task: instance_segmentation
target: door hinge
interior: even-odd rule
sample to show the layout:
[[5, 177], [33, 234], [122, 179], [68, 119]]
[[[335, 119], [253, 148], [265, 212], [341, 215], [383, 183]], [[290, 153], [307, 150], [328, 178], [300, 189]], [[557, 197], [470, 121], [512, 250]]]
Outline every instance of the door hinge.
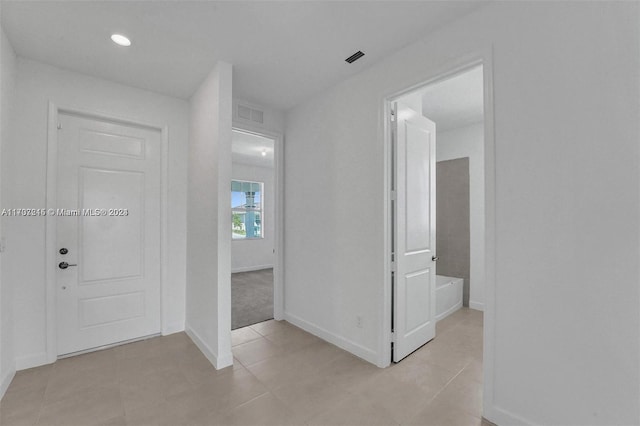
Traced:
[[390, 111], [390, 116], [391, 122], [395, 122], [395, 111], [393, 110]]
[[396, 334], [395, 331], [391, 331], [391, 342], [394, 343], [395, 341]]
[[391, 270], [391, 272], [396, 272], [396, 263], [395, 261], [391, 261], [391, 266], [390, 264]]
[[59, 123], [58, 122], [57, 127], [58, 130], [62, 129], [62, 127], [61, 123]]
[[392, 201], [395, 201], [396, 199], [397, 194], [395, 190], [391, 190], [391, 192], [390, 196]]

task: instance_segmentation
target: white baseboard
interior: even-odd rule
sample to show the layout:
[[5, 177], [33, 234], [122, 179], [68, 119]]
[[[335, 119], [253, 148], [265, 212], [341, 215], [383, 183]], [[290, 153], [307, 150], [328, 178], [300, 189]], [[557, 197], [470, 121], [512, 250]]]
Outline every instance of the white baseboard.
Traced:
[[469, 301], [469, 308], [472, 309], [482, 311], [484, 311], [484, 303], [472, 301]]
[[17, 357], [15, 362], [17, 371], [23, 370], [44, 365], [52, 363], [48, 360], [47, 352], [38, 353], [19, 357]]
[[255, 266], [252, 266], [236, 268], [233, 268], [231, 272], [234, 273], [245, 272], [256, 271], [266, 269], [270, 269], [274, 268], [274, 265], [259, 265]]
[[378, 362], [378, 353], [372, 350], [352, 341], [313, 324], [292, 314], [285, 312], [284, 315], [284, 319], [294, 325], [312, 334], [349, 352], [377, 366]]
[[496, 425], [501, 426], [525, 426], [534, 425], [535, 423], [516, 415], [496, 406], [493, 406], [488, 409], [484, 409], [483, 417], [487, 420]]
[[437, 322], [445, 318], [458, 310], [462, 308], [463, 305], [462, 300], [450, 308], [446, 311], [441, 314], [436, 316], [436, 322]]
[[176, 333], [185, 331], [185, 328], [184, 323], [172, 323], [174, 324], [169, 324], [164, 327], [161, 334], [164, 336], [170, 335]]
[[7, 390], [15, 375], [16, 371], [13, 369], [9, 371], [0, 379], [0, 400], [3, 398]]
[[231, 352], [227, 354], [223, 354], [222, 356], [217, 356], [209, 346], [202, 340], [198, 334], [187, 325], [185, 332], [199, 349], [217, 370], [233, 365], [233, 356]]

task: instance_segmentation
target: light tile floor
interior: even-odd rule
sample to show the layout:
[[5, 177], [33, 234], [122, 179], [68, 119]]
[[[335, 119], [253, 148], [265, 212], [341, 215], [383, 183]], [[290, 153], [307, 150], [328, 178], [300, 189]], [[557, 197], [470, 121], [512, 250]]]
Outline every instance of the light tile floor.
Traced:
[[380, 369], [285, 322], [268, 321], [232, 332], [235, 362], [233, 367], [216, 371], [184, 333], [160, 337], [58, 361], [54, 364], [18, 372], [0, 404], [0, 424], [5, 425], [269, 425], [481, 425], [482, 375], [482, 313], [467, 309], [462, 309], [437, 324], [437, 338], [397, 364], [385, 369]]

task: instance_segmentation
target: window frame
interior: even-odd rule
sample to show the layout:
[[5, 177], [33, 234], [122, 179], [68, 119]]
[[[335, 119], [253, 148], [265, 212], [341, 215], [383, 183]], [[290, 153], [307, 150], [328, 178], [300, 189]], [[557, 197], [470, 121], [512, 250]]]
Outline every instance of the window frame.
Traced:
[[[230, 194], [233, 198], [233, 192], [240, 192], [238, 191], [233, 191], [233, 182], [255, 184], [260, 185], [260, 202], [259, 204], [260, 208], [256, 209], [248, 209], [244, 207], [235, 208], [231, 205], [232, 225], [232, 241], [252, 241], [264, 239], [265, 228], [264, 224], [265, 219], [264, 214], [265, 209], [264, 205], [265, 199], [265, 194], [264, 190], [265, 186], [264, 182], [239, 179], [232, 179], [231, 182]], [[253, 211], [258, 213], [260, 218], [260, 236], [248, 237], [245, 229], [245, 235], [241, 238], [234, 238], [233, 217], [234, 213], [243, 213], [245, 214], [249, 211]]]

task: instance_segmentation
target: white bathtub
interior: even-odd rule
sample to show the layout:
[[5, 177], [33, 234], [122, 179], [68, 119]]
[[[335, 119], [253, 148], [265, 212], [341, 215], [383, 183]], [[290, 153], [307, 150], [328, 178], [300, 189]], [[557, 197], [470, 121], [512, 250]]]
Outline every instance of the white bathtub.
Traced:
[[463, 301], [463, 279], [459, 278], [436, 275], [436, 321], [439, 321], [462, 307]]

